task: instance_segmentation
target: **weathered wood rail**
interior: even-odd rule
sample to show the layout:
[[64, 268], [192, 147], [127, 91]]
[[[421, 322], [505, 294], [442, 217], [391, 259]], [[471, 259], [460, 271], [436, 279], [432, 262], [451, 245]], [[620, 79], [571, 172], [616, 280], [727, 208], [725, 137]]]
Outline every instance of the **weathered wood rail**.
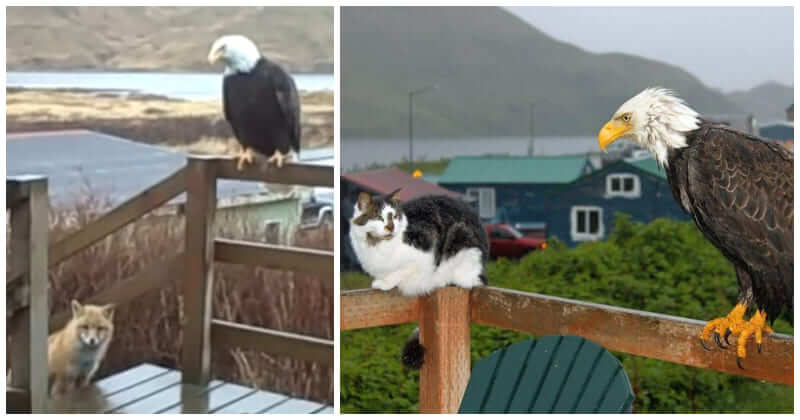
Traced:
[[793, 386], [793, 337], [783, 334], [772, 334], [764, 338], [763, 352], [759, 355], [753, 343], [748, 343], [748, 353], [744, 371], [737, 366], [735, 350], [705, 351], [698, 339], [704, 325], [703, 321], [492, 287], [477, 288], [470, 291], [448, 286], [427, 297], [406, 298], [398, 294], [366, 289], [343, 292], [340, 305], [340, 326], [342, 331], [407, 323], [420, 323], [420, 340], [426, 348], [426, 360], [420, 375], [420, 411], [424, 413], [451, 413], [457, 411], [469, 378], [470, 364], [470, 347], [469, 324], [475, 323], [524, 332], [539, 336], [561, 334], [579, 335], [596, 342], [610, 350], [789, 385]]
[[[150, 291], [179, 281], [183, 295], [183, 313], [182, 382], [205, 387], [211, 379], [210, 370], [211, 351], [240, 347], [320, 363], [333, 369], [333, 340], [261, 328], [212, 318], [212, 302], [214, 262], [265, 266], [273, 269], [307, 272], [318, 276], [319, 280], [333, 282], [333, 252], [284, 246], [277, 246], [214, 238], [214, 224], [217, 200], [216, 181], [221, 178], [256, 181], [280, 184], [333, 187], [333, 167], [290, 163], [280, 168], [253, 165], [240, 172], [236, 170], [234, 161], [228, 158], [189, 156], [186, 166], [67, 237], [50, 245], [47, 239], [48, 211], [46, 188], [42, 196], [40, 184], [46, 186], [46, 180], [36, 179], [22, 187], [19, 179], [7, 179], [7, 208], [23, 211], [20, 216], [12, 218], [13, 246], [22, 250], [13, 254], [7, 284], [8, 289], [20, 290], [19, 285], [30, 283], [30, 304], [15, 316], [25, 328], [15, 329], [14, 341], [21, 347], [12, 349], [11, 363], [14, 381], [7, 395], [10, 409], [24, 411], [35, 410], [47, 401], [47, 354], [28, 350], [46, 349], [47, 333], [62, 327], [70, 318], [68, 311], [57, 314], [47, 321], [47, 269], [98, 242], [183, 193], [187, 193], [185, 249], [85, 300], [89, 303], [107, 303], [124, 304]], [[26, 223], [26, 211], [45, 222]]]
[[6, 186], [7, 209], [10, 213], [11, 240], [9, 246], [11, 257], [8, 262], [10, 271], [19, 273], [20, 286], [14, 290], [7, 288], [7, 311], [9, 299], [20, 304], [13, 314], [7, 314], [7, 342], [8, 361], [13, 370], [6, 394], [8, 412], [22, 412], [43, 413], [46, 409], [48, 397], [47, 357], [48, 321], [48, 285], [47, 254], [49, 219], [49, 207], [47, 178], [38, 176], [7, 177]]

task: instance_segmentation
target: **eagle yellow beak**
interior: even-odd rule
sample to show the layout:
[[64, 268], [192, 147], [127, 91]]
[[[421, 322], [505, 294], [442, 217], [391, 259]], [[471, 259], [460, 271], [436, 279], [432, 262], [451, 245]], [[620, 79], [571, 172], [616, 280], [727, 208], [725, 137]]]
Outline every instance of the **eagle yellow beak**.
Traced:
[[219, 48], [216, 49], [211, 51], [210, 51], [208, 55], [208, 60], [210, 64], [214, 64], [223, 54], [223, 49]]
[[606, 152], [606, 148], [620, 137], [627, 133], [631, 129], [631, 125], [614, 119], [605, 124], [598, 134], [598, 144], [601, 150]]

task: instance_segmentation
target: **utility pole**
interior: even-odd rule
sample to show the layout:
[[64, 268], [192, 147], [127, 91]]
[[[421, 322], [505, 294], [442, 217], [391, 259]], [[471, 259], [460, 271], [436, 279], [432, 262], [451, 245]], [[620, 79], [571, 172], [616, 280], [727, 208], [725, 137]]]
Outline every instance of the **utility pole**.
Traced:
[[409, 92], [408, 96], [409, 102], [408, 100], [409, 112], [408, 110], [409, 118], [408, 122], [409, 124], [409, 161], [410, 169], [413, 173], [414, 169], [413, 156], [413, 97], [414, 91]]
[[529, 135], [528, 156], [533, 156], [535, 151], [534, 146], [534, 111], [535, 103], [530, 103], [530, 116]]

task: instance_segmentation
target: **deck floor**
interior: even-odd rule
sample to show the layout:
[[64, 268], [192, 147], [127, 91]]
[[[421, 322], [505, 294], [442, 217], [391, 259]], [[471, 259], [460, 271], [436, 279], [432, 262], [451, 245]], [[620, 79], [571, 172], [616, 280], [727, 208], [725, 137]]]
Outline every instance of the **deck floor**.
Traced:
[[333, 414], [333, 408], [328, 405], [216, 380], [210, 382], [206, 388], [181, 383], [181, 372], [149, 364], [142, 364], [96, 382], [89, 387], [50, 401], [50, 412], [59, 413], [135, 413], [139, 414], [162, 413], [233, 413], [237, 414], [256, 413], [310, 413]]

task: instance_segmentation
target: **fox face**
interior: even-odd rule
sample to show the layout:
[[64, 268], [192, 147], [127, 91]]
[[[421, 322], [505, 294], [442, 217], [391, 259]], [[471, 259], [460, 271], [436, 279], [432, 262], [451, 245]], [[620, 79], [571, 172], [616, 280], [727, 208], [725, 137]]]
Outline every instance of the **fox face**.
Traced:
[[114, 305], [108, 305], [101, 306], [93, 305], [82, 305], [74, 299], [72, 302], [72, 309], [73, 315], [72, 320], [80, 342], [82, 346], [90, 348], [96, 348], [107, 342], [110, 338], [113, 332], [113, 323]]

